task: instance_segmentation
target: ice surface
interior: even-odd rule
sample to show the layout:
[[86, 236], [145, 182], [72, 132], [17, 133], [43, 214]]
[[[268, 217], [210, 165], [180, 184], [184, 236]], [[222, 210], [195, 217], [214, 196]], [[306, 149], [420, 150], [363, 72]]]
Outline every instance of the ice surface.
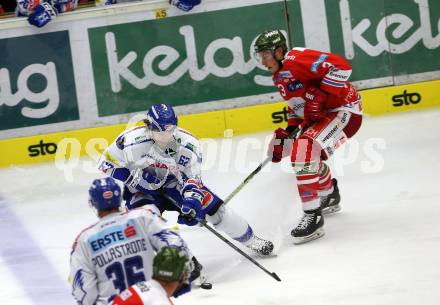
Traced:
[[[353, 305], [391, 304], [408, 305], [440, 305], [440, 198], [439, 176], [440, 168], [440, 111], [429, 111], [366, 119], [355, 141], [340, 150], [331, 164], [334, 175], [339, 181], [342, 199], [342, 212], [325, 218], [325, 236], [318, 240], [298, 246], [292, 244], [289, 233], [302, 213], [293, 175], [290, 171], [288, 159], [281, 165], [270, 165], [253, 179], [229, 204], [247, 219], [261, 237], [275, 241], [277, 257], [256, 259], [267, 268], [280, 276], [283, 282], [277, 282], [229, 248], [209, 232], [201, 228], [181, 227], [181, 232], [202, 264], [209, 279], [214, 285], [212, 290], [196, 290], [173, 301], [177, 305], [293, 304], [310, 305], [348, 304]], [[7, 305], [74, 305], [67, 282], [70, 248], [77, 233], [97, 219], [87, 204], [87, 190], [90, 183], [98, 174], [85, 171], [81, 165], [72, 172], [73, 181], [68, 183], [63, 172], [49, 164], [13, 167], [0, 171], [0, 193], [4, 200], [0, 202], [0, 298]], [[267, 134], [256, 134], [221, 140], [203, 142], [206, 150], [205, 161], [204, 182], [221, 196], [227, 196], [264, 157], [264, 144]], [[175, 222], [176, 214], [165, 213], [171, 224]]]

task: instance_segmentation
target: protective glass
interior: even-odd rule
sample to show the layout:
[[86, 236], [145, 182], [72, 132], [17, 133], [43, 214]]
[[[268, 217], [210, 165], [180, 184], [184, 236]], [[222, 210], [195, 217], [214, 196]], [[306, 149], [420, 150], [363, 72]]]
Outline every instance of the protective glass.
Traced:
[[264, 63], [262, 62], [268, 60], [275, 58], [274, 57], [274, 55], [272, 51], [270, 50], [263, 50], [265, 51], [255, 52], [254, 53], [254, 57], [256, 61], [260, 64]]

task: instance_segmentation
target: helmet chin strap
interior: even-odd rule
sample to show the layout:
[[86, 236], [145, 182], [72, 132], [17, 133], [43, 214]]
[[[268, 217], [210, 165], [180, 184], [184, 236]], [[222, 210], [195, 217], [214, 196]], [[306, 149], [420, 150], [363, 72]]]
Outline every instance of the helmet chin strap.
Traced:
[[277, 50], [276, 48], [273, 52], [273, 56], [276, 61], [277, 61], [278, 65], [278, 70], [280, 70], [281, 69], [283, 65], [283, 61], [285, 53], [284, 55], [283, 53], [283, 59], [279, 60], [276, 57], [276, 50]]
[[278, 66], [278, 71], [282, 68], [283, 64], [282, 61], [277, 60]]

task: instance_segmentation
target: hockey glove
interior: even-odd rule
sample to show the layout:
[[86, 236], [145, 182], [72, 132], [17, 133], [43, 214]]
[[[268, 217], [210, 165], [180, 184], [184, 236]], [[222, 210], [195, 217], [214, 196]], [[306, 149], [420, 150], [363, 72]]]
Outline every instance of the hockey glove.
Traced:
[[178, 287], [172, 296], [176, 298], [182, 295], [191, 291], [191, 284], [189, 283], [184, 283]]
[[170, 4], [175, 6], [181, 10], [188, 12], [188, 11], [192, 10], [194, 6], [199, 5], [201, 2], [201, 0], [169, 0], [169, 2]]
[[28, 19], [27, 19], [30, 24], [41, 28], [52, 20], [55, 19], [58, 13], [56, 9], [49, 3], [48, 2], [44, 2], [37, 6], [36, 6], [32, 13], [28, 16]]
[[[272, 155], [272, 162], [276, 163], [280, 162], [282, 158], [286, 156], [290, 153], [291, 145], [297, 133], [298, 127], [294, 126], [288, 126], [286, 129], [280, 128], [274, 131], [273, 138], [269, 145], [269, 149], [268, 151], [269, 155]], [[288, 138], [289, 145], [286, 144]]]
[[304, 111], [304, 115], [305, 121], [310, 121], [315, 122], [323, 118], [326, 114], [325, 109], [325, 103], [328, 95], [319, 89], [314, 87], [311, 87], [305, 92], [303, 97], [305, 101]]
[[205, 213], [202, 207], [202, 203], [204, 195], [200, 190], [195, 190], [184, 193], [184, 198], [181, 204], [181, 214], [178, 218], [178, 224], [184, 224], [189, 226], [193, 226], [197, 224], [201, 220], [205, 218]]
[[126, 185], [139, 191], [147, 194], [153, 191], [154, 192], [160, 188], [164, 183], [154, 175], [146, 170], [140, 169], [134, 169], [130, 174], [124, 182]]

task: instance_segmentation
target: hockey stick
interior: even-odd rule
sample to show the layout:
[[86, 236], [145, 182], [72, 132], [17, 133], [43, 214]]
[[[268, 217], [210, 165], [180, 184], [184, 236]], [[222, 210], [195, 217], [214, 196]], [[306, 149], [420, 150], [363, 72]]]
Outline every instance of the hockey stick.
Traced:
[[[224, 242], [248, 260], [253, 263], [267, 274], [273, 278], [278, 281], [282, 281], [279, 277], [275, 272], [271, 272], [269, 271], [263, 266], [254, 259], [247, 254], [242, 250], [235, 245], [207, 223], [208, 222], [204, 219], [197, 219], [201, 225], [207, 229]], [[163, 194], [173, 205], [179, 209], [180, 209], [180, 207], [175, 200], [166, 194]]]
[[[272, 157], [268, 156], [263, 162], [259, 164], [257, 168], [248, 175], [241, 184], [236, 187], [224, 200], [225, 205], [226, 204], [249, 182], [255, 175], [261, 171], [261, 169], [271, 161]], [[299, 128], [293, 131], [289, 134], [289, 139], [293, 139], [294, 138], [301, 133], [303, 129], [302, 130], [301, 125]]]

